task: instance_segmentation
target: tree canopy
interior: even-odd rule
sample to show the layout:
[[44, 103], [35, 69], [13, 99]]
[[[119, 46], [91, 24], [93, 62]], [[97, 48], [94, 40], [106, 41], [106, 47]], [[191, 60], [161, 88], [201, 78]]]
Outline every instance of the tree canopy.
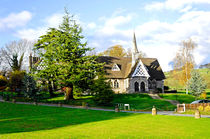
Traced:
[[[195, 48], [198, 45], [191, 39], [187, 40], [185, 40], [181, 42], [181, 46], [180, 50], [176, 53], [176, 55], [174, 59], [174, 75], [175, 79], [179, 80], [181, 84], [185, 85], [186, 87], [186, 93], [188, 93], [188, 88], [187, 83], [191, 76], [191, 74], [190, 74], [194, 67], [194, 59], [193, 52]], [[177, 72], [178, 72], [180, 73], [178, 75]], [[182, 71], [180, 72], [178, 71]]]
[[189, 81], [188, 80], [189, 88], [190, 92], [191, 90], [192, 95], [193, 95], [197, 98], [205, 91], [206, 87], [206, 83], [205, 81], [199, 73], [200, 72], [198, 72], [194, 70], [191, 74], [191, 77]]
[[43, 78], [47, 78], [50, 82], [55, 80], [59, 82], [62, 86], [66, 87], [66, 99], [73, 99], [73, 89], [75, 90], [83, 91], [89, 88], [90, 83], [91, 83], [98, 73], [98, 72], [102, 71], [102, 64], [96, 63], [96, 56], [88, 56], [87, 53], [93, 49], [86, 47], [87, 43], [84, 41], [81, 28], [75, 21], [73, 16], [69, 14], [67, 10], [65, 10], [65, 16], [63, 17], [63, 21], [61, 25], [60, 25], [58, 29], [54, 28], [49, 28], [49, 29], [46, 35], [41, 36], [37, 43], [35, 45], [35, 49], [38, 50], [42, 49], [39, 54], [40, 54], [41, 58], [39, 66], [42, 68], [38, 71], [37, 75]]

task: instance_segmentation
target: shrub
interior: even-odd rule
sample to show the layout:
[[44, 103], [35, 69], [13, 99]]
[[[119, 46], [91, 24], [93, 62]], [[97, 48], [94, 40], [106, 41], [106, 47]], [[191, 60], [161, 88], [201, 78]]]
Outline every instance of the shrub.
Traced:
[[204, 107], [203, 106], [199, 106], [196, 108], [200, 111], [203, 111], [204, 109]]
[[111, 88], [110, 83], [105, 81], [106, 80], [103, 76], [99, 76], [99, 78], [95, 80], [94, 81], [93, 85], [91, 85], [91, 93], [94, 94], [94, 99], [93, 97], [94, 102], [98, 105], [101, 105], [106, 106], [111, 105], [112, 99], [113, 101], [114, 93]]
[[7, 85], [8, 81], [9, 80], [5, 79], [7, 78], [1, 75], [0, 76], [0, 87], [5, 87]]
[[33, 77], [27, 74], [25, 74], [23, 80], [23, 85], [22, 90], [25, 96], [30, 97], [28, 98], [36, 99], [37, 94], [38, 90], [36, 84], [36, 82]]
[[204, 111], [208, 112], [209, 111], [210, 113], [210, 106], [206, 106], [204, 109]]
[[25, 73], [24, 71], [14, 71], [12, 72], [11, 72], [9, 80], [9, 86], [11, 91], [14, 92], [18, 92], [16, 93], [20, 94], [22, 86], [23, 86], [23, 81], [22, 83]]
[[166, 91], [169, 90], [169, 86], [164, 86], [164, 90]]
[[162, 88], [157, 88], [157, 93], [162, 93]]
[[200, 96], [201, 98], [206, 99], [207, 96], [206, 92], [203, 92]]

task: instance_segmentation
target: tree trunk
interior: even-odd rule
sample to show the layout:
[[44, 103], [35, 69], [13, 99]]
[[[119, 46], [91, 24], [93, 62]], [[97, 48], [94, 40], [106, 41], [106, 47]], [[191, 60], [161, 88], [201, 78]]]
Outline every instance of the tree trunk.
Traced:
[[73, 94], [73, 86], [67, 86], [69, 87], [64, 87], [66, 88], [65, 91], [66, 95], [65, 93], [65, 100], [70, 100], [74, 99]]
[[51, 97], [55, 96], [55, 93], [54, 95], [52, 85], [51, 81], [48, 81], [48, 87], [49, 93]]

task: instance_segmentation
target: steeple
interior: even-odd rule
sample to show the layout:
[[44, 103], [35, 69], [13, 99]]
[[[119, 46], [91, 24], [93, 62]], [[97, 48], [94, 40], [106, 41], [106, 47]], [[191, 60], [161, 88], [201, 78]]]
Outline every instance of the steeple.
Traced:
[[138, 50], [136, 40], [135, 32], [134, 31], [133, 38], [133, 51], [134, 53], [138, 53]]
[[133, 43], [132, 56], [132, 67], [135, 65], [137, 60], [138, 60], [139, 54], [137, 46], [135, 33], [134, 31], [133, 38]]

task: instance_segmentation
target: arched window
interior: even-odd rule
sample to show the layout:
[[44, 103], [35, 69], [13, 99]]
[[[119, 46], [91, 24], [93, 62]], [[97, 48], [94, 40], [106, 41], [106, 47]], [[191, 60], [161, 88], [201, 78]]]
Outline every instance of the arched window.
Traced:
[[117, 80], [115, 80], [114, 83], [114, 88], [119, 88], [119, 84]]
[[111, 79], [108, 81], [111, 87], [113, 88], [113, 84], [111, 80]]

